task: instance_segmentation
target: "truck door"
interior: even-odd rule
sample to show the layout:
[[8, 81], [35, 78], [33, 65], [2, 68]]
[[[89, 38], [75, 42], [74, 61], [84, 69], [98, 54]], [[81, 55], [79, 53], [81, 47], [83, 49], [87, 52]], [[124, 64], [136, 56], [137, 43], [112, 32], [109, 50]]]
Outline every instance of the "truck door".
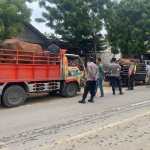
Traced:
[[67, 64], [66, 73], [66, 80], [75, 80], [79, 83], [80, 87], [84, 86], [85, 72], [85, 68], [83, 63], [80, 57], [78, 56], [79, 57], [75, 56], [67, 56], [68, 66]]

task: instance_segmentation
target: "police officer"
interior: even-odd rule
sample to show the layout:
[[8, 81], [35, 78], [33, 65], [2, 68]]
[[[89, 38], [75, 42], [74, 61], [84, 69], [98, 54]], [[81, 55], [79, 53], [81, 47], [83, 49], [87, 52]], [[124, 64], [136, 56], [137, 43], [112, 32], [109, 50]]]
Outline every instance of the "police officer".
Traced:
[[130, 60], [131, 64], [129, 68], [128, 75], [128, 89], [126, 90], [134, 90], [133, 85], [134, 80], [135, 76], [136, 69], [136, 65], [135, 65], [133, 60]]
[[96, 81], [98, 77], [98, 69], [97, 65], [93, 62], [94, 60], [92, 56], [91, 58], [90, 56], [89, 61], [87, 64], [87, 78], [86, 85], [84, 89], [84, 94], [83, 92], [82, 100], [79, 101], [79, 103], [85, 103], [85, 100], [89, 91], [91, 92], [91, 98], [87, 101], [90, 102], [94, 102], [93, 98], [94, 98], [95, 95]]

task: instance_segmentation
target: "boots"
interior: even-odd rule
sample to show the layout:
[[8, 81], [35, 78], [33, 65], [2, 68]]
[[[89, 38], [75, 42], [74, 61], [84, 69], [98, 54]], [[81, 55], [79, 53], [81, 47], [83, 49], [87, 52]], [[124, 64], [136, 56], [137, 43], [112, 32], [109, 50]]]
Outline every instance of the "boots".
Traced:
[[132, 88], [131, 86], [131, 90], [134, 90], [133, 86]]
[[90, 97], [92, 98], [87, 101], [93, 103], [94, 103], [94, 101], [92, 97]]
[[85, 100], [85, 98], [81, 98], [83, 99], [78, 102], [80, 103], [86, 103]]
[[122, 95], [124, 94], [121, 90], [119, 94]]
[[115, 95], [115, 91], [113, 91], [113, 95]]

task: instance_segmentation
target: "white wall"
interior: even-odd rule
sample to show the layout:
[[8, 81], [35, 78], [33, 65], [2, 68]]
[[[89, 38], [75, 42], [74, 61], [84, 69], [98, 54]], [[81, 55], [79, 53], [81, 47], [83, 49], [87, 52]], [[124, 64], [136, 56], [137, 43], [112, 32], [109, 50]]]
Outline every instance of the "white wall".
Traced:
[[121, 53], [118, 54], [114, 56], [115, 55], [111, 53], [110, 49], [108, 49], [106, 50], [96, 54], [97, 59], [99, 57], [100, 57], [103, 65], [104, 65], [104, 67], [108, 66], [110, 64], [110, 60], [114, 57], [117, 59], [123, 58], [122, 57]]

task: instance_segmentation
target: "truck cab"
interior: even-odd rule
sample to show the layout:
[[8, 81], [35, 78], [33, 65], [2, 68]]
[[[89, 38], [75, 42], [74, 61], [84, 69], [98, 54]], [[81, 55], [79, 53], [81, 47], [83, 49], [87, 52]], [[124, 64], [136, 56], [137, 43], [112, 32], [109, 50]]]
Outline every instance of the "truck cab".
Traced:
[[83, 63], [81, 58], [77, 55], [71, 54], [65, 54], [66, 58], [65, 63], [65, 80], [68, 81], [73, 80], [77, 79], [76, 80], [80, 86], [80, 87], [84, 86], [85, 71], [85, 67]]
[[64, 54], [63, 58], [62, 67], [62, 75], [61, 75], [63, 80], [61, 82], [61, 86], [59, 92], [60, 94], [65, 96], [66, 97], [72, 97], [76, 95], [76, 93], [81, 91], [81, 86], [82, 88], [85, 84], [84, 80], [85, 78], [85, 67], [83, 62], [79, 55], [71, 54]]

